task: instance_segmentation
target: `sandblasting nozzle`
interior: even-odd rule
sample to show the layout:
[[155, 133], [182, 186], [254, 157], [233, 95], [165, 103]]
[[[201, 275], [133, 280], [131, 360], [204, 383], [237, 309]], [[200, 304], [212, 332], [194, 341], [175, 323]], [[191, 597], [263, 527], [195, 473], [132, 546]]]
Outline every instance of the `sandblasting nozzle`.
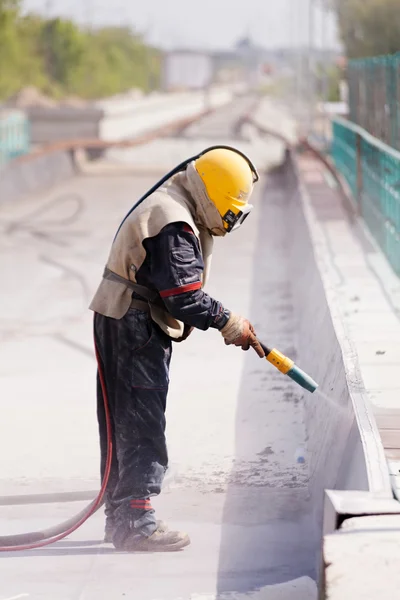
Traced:
[[275, 349], [268, 349], [265, 345], [261, 344], [266, 356], [267, 361], [274, 365], [280, 372], [288, 376], [299, 385], [308, 391], [312, 393], [318, 388], [318, 384], [308, 375], [298, 367], [297, 367], [293, 361]]

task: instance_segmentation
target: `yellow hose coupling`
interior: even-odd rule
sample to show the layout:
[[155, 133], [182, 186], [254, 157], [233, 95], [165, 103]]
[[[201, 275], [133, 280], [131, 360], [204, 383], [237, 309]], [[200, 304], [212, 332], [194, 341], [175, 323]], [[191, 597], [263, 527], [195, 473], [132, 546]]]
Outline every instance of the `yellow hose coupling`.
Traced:
[[286, 375], [294, 366], [294, 362], [290, 359], [277, 350], [273, 349], [265, 358], [278, 369], [282, 373]]

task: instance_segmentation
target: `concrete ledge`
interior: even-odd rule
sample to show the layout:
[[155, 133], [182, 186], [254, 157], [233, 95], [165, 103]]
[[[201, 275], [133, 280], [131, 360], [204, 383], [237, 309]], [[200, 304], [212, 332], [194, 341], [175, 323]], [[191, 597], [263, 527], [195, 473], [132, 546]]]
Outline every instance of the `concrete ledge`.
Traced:
[[324, 536], [331, 534], [341, 528], [346, 520], [350, 518], [356, 517], [378, 515], [400, 515], [400, 503], [393, 498], [383, 497], [379, 494], [375, 494], [371, 492], [359, 491], [349, 491], [327, 490], [325, 494], [324, 517], [323, 532]]

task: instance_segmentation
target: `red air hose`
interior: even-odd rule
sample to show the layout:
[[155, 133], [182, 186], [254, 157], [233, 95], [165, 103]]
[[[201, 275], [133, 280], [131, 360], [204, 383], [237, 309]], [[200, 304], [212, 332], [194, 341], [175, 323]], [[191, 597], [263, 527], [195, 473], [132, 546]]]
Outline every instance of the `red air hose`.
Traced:
[[106, 490], [111, 470], [112, 454], [113, 450], [112, 445], [112, 438], [110, 412], [103, 371], [99, 354], [95, 343], [95, 351], [104, 404], [106, 422], [107, 440], [107, 455], [105, 471], [101, 488], [96, 498], [84, 509], [76, 515], [65, 522], [42, 531], [6, 536], [0, 536], [0, 552], [5, 552], [29, 550], [44, 547], [60, 540], [71, 534], [87, 521], [102, 505], [103, 497]]

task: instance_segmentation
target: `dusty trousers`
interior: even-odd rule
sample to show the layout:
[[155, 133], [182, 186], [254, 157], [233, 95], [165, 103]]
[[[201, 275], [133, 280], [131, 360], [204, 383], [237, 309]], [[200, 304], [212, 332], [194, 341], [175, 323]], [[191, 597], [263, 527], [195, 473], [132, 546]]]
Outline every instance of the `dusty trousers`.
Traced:
[[152, 534], [157, 528], [154, 511], [147, 499], [160, 493], [168, 459], [165, 436], [165, 411], [169, 380], [169, 367], [172, 349], [170, 339], [151, 319], [148, 313], [131, 308], [121, 320], [106, 317], [96, 313], [94, 319], [94, 335], [99, 361], [97, 377], [97, 414], [99, 427], [101, 458], [101, 476], [103, 480], [105, 470], [107, 449], [107, 438], [104, 401], [99, 375], [100, 370], [105, 384], [111, 418], [113, 453], [112, 467], [105, 498], [107, 518], [120, 528], [132, 529], [147, 536]]

